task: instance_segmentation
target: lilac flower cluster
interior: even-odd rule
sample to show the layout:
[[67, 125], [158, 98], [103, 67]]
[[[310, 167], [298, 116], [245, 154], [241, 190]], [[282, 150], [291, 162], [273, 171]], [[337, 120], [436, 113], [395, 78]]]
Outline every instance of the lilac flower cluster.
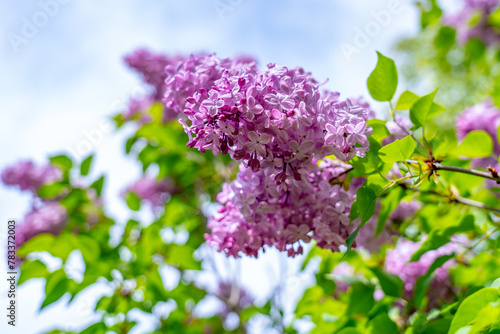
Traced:
[[345, 245], [345, 240], [355, 228], [349, 224], [350, 207], [354, 199], [352, 195], [337, 184], [329, 183], [349, 168], [344, 164], [327, 159], [318, 164], [310, 164], [308, 174], [304, 174], [300, 181], [292, 178], [277, 184], [274, 175], [268, 173], [263, 169], [252, 171], [250, 167], [241, 165], [235, 181], [225, 185], [216, 199], [224, 205], [219, 209], [219, 217], [210, 217], [208, 225], [212, 233], [205, 235], [208, 244], [231, 256], [237, 257], [242, 253], [256, 257], [259, 249], [266, 245], [275, 247], [281, 251], [287, 251], [289, 256], [293, 256], [304, 253], [299, 241], [308, 242], [314, 239], [319, 247], [339, 252], [339, 245]]
[[66, 225], [68, 219], [67, 210], [55, 201], [44, 200], [40, 201], [36, 196], [37, 191], [41, 186], [61, 180], [62, 176], [61, 170], [50, 164], [43, 166], [38, 166], [31, 161], [21, 161], [15, 165], [7, 167], [2, 171], [1, 178], [4, 184], [10, 186], [17, 186], [23, 191], [27, 191], [33, 193], [34, 197], [34, 204], [32, 210], [24, 217], [24, 221], [19, 225], [16, 236], [16, 246], [18, 247], [36, 235], [43, 233], [59, 234]]
[[385, 138], [382, 142], [383, 146], [387, 145], [393, 142], [398, 139], [401, 139], [407, 136], [410, 132], [410, 130], [413, 126], [412, 122], [408, 117], [397, 114], [394, 120], [390, 120], [386, 122], [386, 127], [391, 135]]
[[20, 224], [17, 231], [16, 240], [17, 245], [19, 246], [33, 237], [42, 233], [48, 233], [56, 235], [60, 233], [67, 224], [68, 216], [66, 209], [57, 202], [48, 202], [42, 206], [34, 209], [25, 216], [22, 224]]
[[482, 40], [487, 45], [498, 45], [500, 42], [500, 35], [496, 27], [492, 26], [489, 20], [490, 15], [497, 9], [500, 4], [500, 0], [465, 0], [464, 4], [460, 11], [454, 15], [450, 15], [444, 18], [444, 23], [453, 27], [457, 30], [457, 38], [460, 43], [464, 44], [472, 38], [476, 38]]
[[[390, 228], [395, 223], [401, 222], [414, 215], [417, 210], [421, 208], [421, 203], [415, 200], [409, 202], [403, 200], [390, 215], [379, 235], [375, 237], [375, 234], [378, 222], [381, 205], [379, 201], [376, 204], [375, 211], [373, 215], [364, 226], [360, 229], [356, 238], [356, 241], [359, 247], [367, 250], [372, 253], [380, 252], [381, 246], [393, 244], [397, 235], [397, 231]], [[359, 218], [351, 222], [355, 226], [359, 226]]]
[[193, 55], [184, 59], [179, 58], [177, 62], [170, 65], [165, 68], [166, 77], [165, 84], [165, 90], [163, 100], [168, 114], [183, 118], [185, 109], [191, 109], [205, 101], [204, 108], [208, 108], [212, 111], [216, 109], [216, 104], [210, 108], [209, 92], [211, 93], [216, 81], [221, 79], [223, 76], [230, 77], [237, 75], [241, 72], [250, 73], [257, 73], [257, 66], [255, 60], [248, 57], [239, 57], [234, 60], [228, 59], [221, 59], [213, 55]]
[[156, 54], [144, 49], [139, 49], [124, 57], [125, 62], [128, 66], [136, 71], [141, 75], [143, 80], [154, 89], [152, 96], [153, 100], [160, 100], [164, 93], [164, 83], [166, 78], [165, 67], [174, 63], [175, 63], [178, 57], [172, 57], [162, 54]]
[[130, 192], [135, 193], [139, 198], [147, 203], [152, 207], [154, 211], [158, 211], [162, 209], [165, 204], [168, 200], [169, 196], [175, 189], [172, 180], [165, 178], [161, 180], [157, 180], [156, 178], [149, 176], [144, 176], [125, 189], [124, 196]]
[[[189, 98], [184, 113], [192, 123], [188, 125], [182, 121], [189, 136], [188, 146], [197, 148], [201, 151], [212, 150], [214, 154], [229, 154], [234, 160], [241, 160], [254, 171], [264, 168], [267, 175], [273, 175], [278, 185], [288, 178], [300, 180], [303, 173], [307, 175], [309, 166], [313, 158], [319, 159], [332, 154], [344, 161], [352, 159], [355, 155], [363, 157], [369, 146], [367, 138], [373, 130], [365, 124], [370, 112], [358, 105], [354, 105], [350, 100], [340, 101], [338, 93], [326, 93], [322, 96], [319, 91], [319, 84], [301, 68], [291, 69], [270, 64], [265, 71], [256, 71], [255, 67], [244, 66], [238, 71], [225, 71], [209, 90], [201, 90]], [[203, 73], [208, 71], [203, 64], [198, 70]]]
[[56, 167], [50, 164], [43, 166], [37, 166], [31, 161], [21, 161], [15, 165], [5, 168], [1, 174], [1, 179], [4, 184], [10, 186], [18, 186], [21, 190], [35, 192], [43, 185], [52, 183], [61, 179], [62, 175], [61, 171]]
[[[418, 261], [413, 262], [409, 262], [412, 256], [420, 247], [423, 241], [415, 242], [402, 238], [395, 248], [388, 251], [385, 260], [385, 269], [390, 273], [398, 275], [402, 280], [404, 284], [404, 290], [406, 297], [411, 298], [418, 277], [425, 275], [430, 267], [437, 258], [444, 255], [448, 255], [463, 250], [463, 244], [457, 239], [452, 239], [453, 241], [435, 250], [426, 252]], [[428, 295], [436, 297], [441, 296], [448, 291], [448, 286], [450, 286], [450, 279], [448, 270], [457, 263], [453, 260], [449, 260], [442, 266], [435, 271], [434, 278], [430, 286]]]
[[[129, 102], [128, 109], [124, 112], [123, 117], [125, 121], [133, 119], [134, 117], [138, 117], [138, 123], [141, 125], [150, 121], [149, 109], [155, 101], [160, 101], [163, 97], [167, 88], [165, 81], [167, 78], [166, 66], [174, 66], [185, 57], [177, 56], [170, 56], [159, 53], [154, 53], [145, 49], [139, 49], [124, 57], [125, 63], [131, 68], [141, 75], [142, 80], [150, 87], [151, 92], [145, 96], [132, 98]], [[177, 114], [172, 114], [164, 109], [163, 121], [168, 121], [177, 116]]]

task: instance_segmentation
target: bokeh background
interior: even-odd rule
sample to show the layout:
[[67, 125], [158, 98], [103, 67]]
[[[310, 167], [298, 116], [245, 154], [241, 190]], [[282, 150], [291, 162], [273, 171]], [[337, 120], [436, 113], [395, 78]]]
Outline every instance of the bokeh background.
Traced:
[[[41, 163], [49, 156], [63, 151], [78, 160], [92, 151], [97, 152], [93, 173], [97, 175], [103, 172], [109, 174], [104, 195], [110, 215], [118, 221], [126, 218], [126, 205], [119, 195], [124, 186], [137, 178], [141, 168], [124, 155], [122, 142], [134, 129], [113, 133], [110, 117], [123, 109], [130, 96], [143, 92], [138, 79], [123, 63], [122, 57], [140, 46], [169, 53], [215, 52], [222, 58], [244, 54], [256, 57], [262, 67], [271, 62], [293, 67], [300, 66], [310, 71], [321, 82], [328, 79], [327, 87], [340, 92], [343, 97], [367, 96], [366, 79], [376, 63], [375, 49], [391, 58], [395, 42], [403, 37], [415, 34], [419, 28], [418, 13], [412, 1], [406, 0], [375, 1], [371, 0], [301, 0], [252, 1], [248, 0], [114, 1], [87, 2], [80, 0], [42, 0], [38, 1], [0, 1], [0, 113], [1, 167], [29, 157]], [[34, 279], [20, 286], [18, 293], [19, 318], [17, 327], [13, 329], [1, 320], [0, 333], [37, 333], [69, 323], [77, 329], [92, 322], [93, 306], [105, 288], [96, 284], [67, 308], [67, 296], [38, 313], [39, 307], [43, 300], [43, 279]], [[237, 275], [242, 284], [258, 298], [263, 298], [273, 291], [275, 283], [287, 285], [286, 301], [292, 311], [297, 297], [308, 283], [308, 277], [295, 276], [298, 259], [287, 260], [272, 251], [258, 260], [218, 261], [222, 275]], [[0, 243], [5, 244], [8, 218], [21, 219], [29, 209], [29, 198], [15, 191], [0, 187]], [[133, 334], [152, 329], [147, 319], [138, 315], [139, 325], [134, 328]], [[6, 301], [7, 282], [0, 275], [0, 301]], [[0, 266], [6, 269], [4, 248], [0, 248]], [[381, 17], [387, 11], [390, 16]]]

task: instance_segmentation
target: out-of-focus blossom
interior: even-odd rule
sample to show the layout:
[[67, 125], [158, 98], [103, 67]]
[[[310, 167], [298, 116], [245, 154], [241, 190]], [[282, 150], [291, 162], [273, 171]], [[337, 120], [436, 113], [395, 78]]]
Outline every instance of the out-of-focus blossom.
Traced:
[[16, 245], [18, 247], [30, 239], [39, 234], [46, 233], [57, 235], [63, 230], [67, 223], [68, 219], [68, 214], [65, 208], [58, 203], [54, 202], [49, 202], [38, 208], [36, 208], [30, 212], [24, 217], [24, 221], [17, 227], [16, 236]]
[[172, 180], [167, 178], [160, 180], [150, 176], [144, 176], [125, 189], [124, 195], [128, 194], [129, 192], [133, 192], [138, 198], [147, 203], [156, 211], [160, 210], [164, 206], [168, 199], [170, 194], [175, 190]]
[[458, 13], [451, 15], [445, 16], [444, 21], [445, 24], [453, 27], [457, 30], [457, 39], [460, 43], [464, 44], [471, 39], [475, 38], [481, 40], [487, 45], [498, 45], [500, 42], [500, 34], [497, 27], [494, 27], [489, 20], [491, 14], [497, 9], [500, 4], [500, 0], [465, 0], [461, 9]]
[[[438, 257], [451, 254], [463, 250], [463, 244], [453, 241], [435, 250], [429, 251], [422, 255], [418, 261], [413, 262], [409, 262], [412, 256], [420, 247], [423, 241], [415, 242], [402, 238], [395, 248], [388, 251], [385, 260], [385, 268], [388, 272], [399, 276], [404, 284], [404, 290], [406, 298], [411, 298], [417, 281], [418, 277], [425, 275], [430, 267]], [[451, 286], [449, 272], [449, 268], [457, 264], [452, 258], [435, 271], [433, 280], [429, 288], [428, 295], [430, 299], [437, 299], [445, 297], [449, 294], [449, 286]]]
[[403, 221], [408, 218], [414, 216], [417, 210], [418, 210], [422, 207], [421, 203], [415, 200], [411, 200], [413, 201], [401, 201], [398, 205], [390, 215], [389, 219], [396, 221]]
[[47, 184], [60, 180], [62, 176], [60, 169], [50, 164], [42, 166], [38, 166], [31, 161], [22, 161], [14, 165], [6, 168], [2, 172], [1, 177], [3, 184], [10, 186], [17, 186], [22, 190], [28, 190], [34, 192], [36, 192], [42, 185]]

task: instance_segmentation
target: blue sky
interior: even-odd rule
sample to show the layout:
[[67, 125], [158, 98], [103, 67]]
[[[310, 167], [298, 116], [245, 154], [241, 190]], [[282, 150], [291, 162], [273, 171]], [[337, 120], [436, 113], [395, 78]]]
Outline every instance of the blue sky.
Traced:
[[[122, 56], [140, 46], [171, 53], [214, 52], [223, 57], [245, 54], [254, 55], [262, 65], [272, 62], [289, 66], [300, 66], [312, 72], [319, 82], [329, 78], [328, 88], [341, 92], [342, 96], [367, 96], [366, 79], [376, 62], [375, 49], [389, 56], [394, 55], [391, 46], [399, 37], [416, 33], [419, 20], [409, 0], [394, 1], [352, 0], [286, 0], [264, 1], [238, 0], [212, 0], [91, 2], [79, 0], [42, 0], [38, 1], [4, 1], [0, 3], [0, 136], [3, 144], [0, 159], [1, 167], [29, 157], [42, 164], [48, 155], [66, 151], [79, 145], [86, 139], [85, 134], [94, 132], [127, 101], [128, 96], [137, 90], [139, 80], [123, 66]], [[62, 301], [38, 314], [37, 309], [43, 297], [43, 281], [33, 281], [22, 286], [19, 292], [20, 326], [13, 330], [0, 323], [1, 333], [37, 333], [67, 322], [64, 317], [72, 317], [76, 326], [91, 321], [90, 314], [82, 305], [91, 304], [96, 293], [90, 293], [69, 310]], [[123, 140], [131, 128], [119, 134], [103, 133], [102, 140], [94, 148], [98, 153], [93, 173], [97, 176], [103, 171], [110, 173], [105, 194], [111, 214], [119, 219], [127, 218], [125, 206], [117, 196], [123, 186], [137, 177], [140, 168], [122, 154]], [[276, 268], [278, 256], [258, 262], [247, 260], [242, 264], [242, 280], [254, 293], [264, 295], [271, 287], [260, 288], [270, 278], [264, 274], [268, 267]], [[9, 189], [0, 187], [0, 209], [2, 222], [12, 217], [21, 219], [29, 208], [29, 198]], [[343, 51], [347, 44], [358, 51], [348, 59]], [[4, 280], [0, 278], [0, 301], [4, 301]], [[400, 4], [396, 15], [391, 13], [391, 2]], [[379, 23], [375, 13], [390, 12]], [[31, 24], [38, 30], [30, 35], [24, 34]], [[367, 35], [360, 45], [360, 31]], [[0, 239], [5, 242], [5, 233], [2, 229]], [[0, 246], [0, 256], [4, 257], [4, 250]], [[146, 327], [139, 327], [138, 334]]]

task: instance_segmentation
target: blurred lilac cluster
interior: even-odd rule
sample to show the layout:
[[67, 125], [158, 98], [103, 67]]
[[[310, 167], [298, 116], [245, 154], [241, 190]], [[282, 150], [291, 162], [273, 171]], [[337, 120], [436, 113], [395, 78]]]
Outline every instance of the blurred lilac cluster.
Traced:
[[[148, 114], [149, 109], [155, 101], [160, 101], [165, 94], [166, 88], [165, 82], [167, 75], [165, 68], [170, 65], [174, 66], [180, 60], [184, 57], [170, 56], [159, 53], [154, 53], [146, 49], [139, 49], [124, 57], [124, 60], [127, 65], [141, 75], [141, 78], [150, 90], [150, 93], [144, 96], [132, 98], [129, 102], [128, 108], [123, 115], [125, 121], [127, 121], [137, 116], [140, 124], [146, 123], [151, 120]], [[177, 115], [168, 114], [165, 110], [163, 117], [165, 121], [175, 118]]]
[[[423, 254], [418, 261], [410, 262], [411, 257], [419, 249], [423, 242], [423, 240], [419, 242], [415, 242], [405, 239], [401, 239], [397, 244], [395, 248], [388, 251], [386, 255], [385, 264], [385, 270], [400, 277], [404, 284], [404, 290], [406, 298], [411, 298], [413, 294], [418, 277], [425, 275], [435, 260], [441, 256], [450, 254], [462, 251], [464, 246], [464, 239], [455, 236], [452, 241], [435, 250], [429, 251]], [[440, 299], [446, 297], [450, 292], [449, 288], [451, 285], [449, 273], [449, 268], [453, 267], [457, 263], [452, 259], [435, 270], [433, 279], [429, 288], [428, 295], [433, 299]]]
[[487, 45], [498, 45], [500, 41], [500, 34], [497, 27], [493, 26], [490, 21], [490, 15], [496, 11], [500, 4], [500, 0], [465, 0], [463, 6], [459, 12], [455, 14], [446, 16], [444, 19], [444, 24], [454, 27], [457, 31], [457, 38], [460, 43], [464, 44], [471, 39], [475, 38], [481, 40]]
[[23, 191], [30, 191], [34, 193], [43, 185], [51, 183], [60, 180], [62, 176], [61, 171], [56, 167], [50, 164], [43, 166], [37, 166], [31, 161], [21, 161], [15, 165], [5, 168], [1, 174], [1, 179], [4, 184], [10, 186], [17, 186]]
[[18, 247], [34, 236], [43, 233], [59, 234], [66, 225], [68, 217], [66, 209], [55, 200], [40, 200], [37, 196], [37, 191], [44, 185], [62, 180], [62, 171], [53, 165], [49, 164], [42, 166], [38, 166], [31, 161], [22, 161], [14, 165], [7, 167], [2, 171], [1, 178], [3, 183], [8, 186], [18, 187], [23, 191], [31, 192], [34, 198], [32, 210], [24, 217], [23, 221], [18, 227], [16, 233], [16, 246]]
[[133, 192], [139, 199], [145, 202], [150, 205], [154, 212], [159, 212], [163, 207], [168, 200], [170, 194], [175, 191], [175, 187], [171, 179], [167, 178], [159, 180], [151, 176], [146, 175], [142, 177], [126, 188], [123, 195], [126, 196], [129, 192]]
[[[358, 247], [365, 249], [372, 253], [377, 253], [383, 245], [388, 245], [393, 244], [399, 233], [398, 233], [397, 229], [392, 231], [391, 226], [395, 224], [403, 221], [410, 217], [414, 216], [416, 211], [421, 208], [421, 203], [415, 200], [410, 201], [401, 201], [395, 209], [391, 213], [388, 220], [385, 223], [381, 231], [377, 236], [375, 235], [377, 227], [381, 206], [380, 200], [377, 202], [373, 216], [368, 221], [359, 231], [355, 241]], [[355, 226], [359, 226], [359, 218], [352, 222]]]

